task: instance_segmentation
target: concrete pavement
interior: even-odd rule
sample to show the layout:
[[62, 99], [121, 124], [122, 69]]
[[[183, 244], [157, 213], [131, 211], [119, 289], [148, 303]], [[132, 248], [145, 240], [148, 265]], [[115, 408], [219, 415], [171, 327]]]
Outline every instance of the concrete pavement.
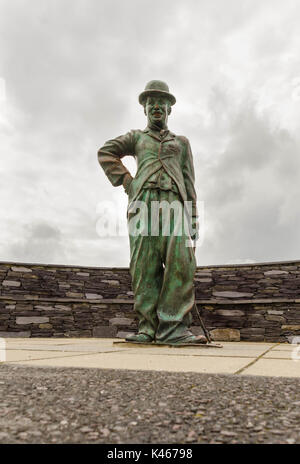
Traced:
[[205, 373], [210, 374], [226, 374], [260, 376], [291, 377], [300, 377], [300, 347], [296, 345], [269, 343], [239, 342], [222, 342], [223, 348], [201, 347], [178, 347], [150, 346], [116, 343], [120, 339], [79, 338], [67, 339], [25, 338], [8, 338], [4, 340], [5, 350], [0, 351], [1, 358], [5, 357], [4, 364], [13, 365], [53, 367], [89, 368], [132, 370]]

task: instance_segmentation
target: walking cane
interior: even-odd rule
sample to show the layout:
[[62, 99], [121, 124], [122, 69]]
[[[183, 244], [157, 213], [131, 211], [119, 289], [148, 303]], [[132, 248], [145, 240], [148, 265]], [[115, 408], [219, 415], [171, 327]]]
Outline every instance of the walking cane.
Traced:
[[[200, 323], [201, 327], [204, 333], [204, 334], [208, 341], [208, 343], [212, 343], [212, 340], [209, 332], [207, 329], [201, 316], [197, 305], [195, 300], [194, 306]], [[196, 240], [193, 240], [193, 247], [194, 255], [196, 252]]]

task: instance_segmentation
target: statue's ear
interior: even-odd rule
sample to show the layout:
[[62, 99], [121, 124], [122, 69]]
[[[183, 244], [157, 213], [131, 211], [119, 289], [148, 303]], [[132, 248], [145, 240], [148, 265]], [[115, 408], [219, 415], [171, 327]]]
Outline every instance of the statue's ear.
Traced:
[[171, 105], [168, 105], [168, 115], [170, 115], [172, 110]]
[[147, 117], [146, 109], [146, 105], [144, 105], [144, 113]]

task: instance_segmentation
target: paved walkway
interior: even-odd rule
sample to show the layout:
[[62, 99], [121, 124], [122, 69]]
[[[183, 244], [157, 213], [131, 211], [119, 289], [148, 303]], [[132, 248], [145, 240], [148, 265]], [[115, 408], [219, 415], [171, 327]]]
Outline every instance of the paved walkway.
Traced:
[[[132, 370], [206, 373], [213, 374], [227, 374], [284, 377], [300, 377], [300, 347], [296, 345], [267, 343], [241, 342], [222, 342], [223, 348], [201, 347], [177, 347], [149, 346], [120, 343], [119, 339], [93, 339], [89, 338], [53, 339], [40, 338], [34, 339], [9, 338], [5, 340], [5, 351], [0, 352], [6, 354], [4, 364], [12, 365], [55, 367], [90, 368]], [[292, 359], [298, 357], [299, 360]]]

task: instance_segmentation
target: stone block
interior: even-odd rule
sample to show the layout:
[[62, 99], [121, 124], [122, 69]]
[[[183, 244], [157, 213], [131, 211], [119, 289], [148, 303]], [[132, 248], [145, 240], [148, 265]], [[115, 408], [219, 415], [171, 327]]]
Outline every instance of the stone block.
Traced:
[[255, 313], [253, 314], [251, 314], [247, 315], [247, 319], [250, 321], [255, 321], [264, 320], [264, 316], [263, 314]]
[[84, 294], [83, 293], [71, 292], [66, 292], [66, 296], [70, 298], [80, 298], [80, 299], [84, 298]]
[[236, 329], [228, 328], [217, 328], [219, 329], [215, 329], [211, 330], [210, 334], [213, 340], [218, 341], [236, 341], [236, 342], [240, 341], [240, 330]]
[[102, 283], [107, 283], [108, 285], [115, 286], [119, 286], [120, 284], [121, 283], [117, 280], [101, 280]]
[[122, 317], [117, 317], [109, 319], [109, 324], [112, 325], [121, 326], [119, 325], [127, 326], [131, 325], [133, 323], [133, 319]]
[[32, 269], [25, 267], [19, 266], [21, 267], [13, 266], [11, 267], [12, 271], [16, 272], [27, 273], [31, 273], [32, 271]]
[[16, 320], [16, 324], [20, 325], [33, 324], [40, 324], [49, 322], [49, 317], [43, 316], [37, 316], [33, 317], [17, 317]]
[[17, 303], [16, 306], [16, 311], [28, 311], [33, 310], [33, 306], [32, 304], [24, 303], [26, 304], [21, 304]]
[[259, 342], [263, 342], [265, 340], [265, 336], [263, 335], [242, 335], [241, 333], [241, 339], [242, 341]]
[[90, 293], [86, 293], [85, 296], [88, 299], [103, 299], [103, 296], [99, 294]]
[[117, 333], [117, 327], [115, 326], [98, 326], [93, 328], [93, 337], [102, 338], [112, 338], [116, 337]]
[[34, 305], [34, 309], [37, 311], [55, 311], [54, 307], [53, 306], [39, 305]]
[[135, 332], [124, 331], [120, 331], [118, 332], [117, 333], [117, 338], [125, 339], [127, 335], [130, 335], [134, 333]]
[[281, 328], [283, 330], [300, 331], [300, 325], [286, 324], [288, 325], [282, 325]]
[[280, 322], [282, 323], [286, 322], [285, 318], [281, 316], [275, 315], [266, 315], [265, 319], [269, 321]]
[[215, 313], [217, 315], [227, 317], [242, 317], [245, 315], [244, 311], [238, 310], [222, 309], [218, 309], [220, 310], [216, 310]]
[[271, 270], [269, 271], [265, 271], [264, 274], [265, 276], [274, 275], [281, 275], [288, 274], [288, 271], [282, 270]]
[[92, 331], [90, 330], [69, 330], [71, 331], [67, 332], [65, 336], [67, 337], [78, 338], [87, 338], [92, 337]]
[[21, 283], [18, 281], [6, 280], [5, 279], [2, 283], [3, 286], [12, 287], [20, 287]]
[[[109, 308], [109, 305], [107, 304], [100, 304], [94, 303], [96, 304], [91, 304], [90, 308], [92, 309], [90, 310], [94, 310], [107, 309]], [[101, 312], [102, 314], [102, 311]]]
[[242, 328], [240, 331], [241, 335], [264, 335], [265, 331], [265, 329], [260, 327], [249, 327], [245, 328]]
[[230, 298], [238, 298], [247, 297], [249, 298], [253, 296], [253, 293], [244, 292], [228, 291], [213, 291], [213, 296], [219, 297]]
[[31, 332], [29, 331], [11, 332], [7, 331], [4, 331], [0, 332], [0, 337], [5, 338], [28, 338], [31, 336]]

